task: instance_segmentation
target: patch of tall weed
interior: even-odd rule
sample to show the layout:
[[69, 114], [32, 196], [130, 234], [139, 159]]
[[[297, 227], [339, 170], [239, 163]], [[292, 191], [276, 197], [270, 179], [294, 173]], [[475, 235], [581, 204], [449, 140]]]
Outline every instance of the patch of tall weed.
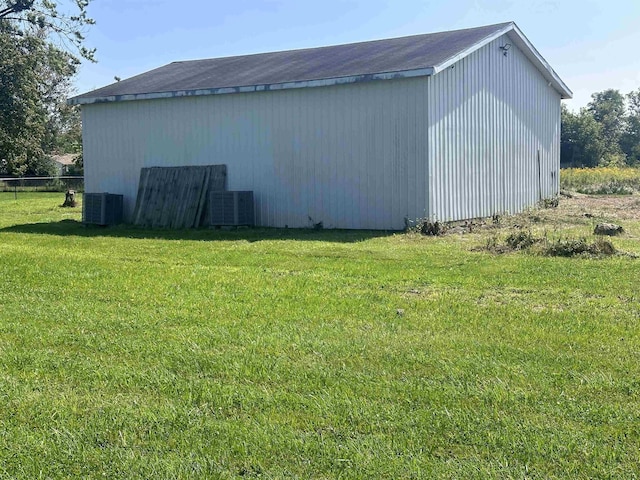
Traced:
[[483, 250], [498, 254], [523, 251], [536, 255], [559, 257], [589, 256], [597, 258], [616, 255], [630, 256], [623, 252], [618, 251], [610, 240], [600, 237], [590, 240], [585, 237], [576, 238], [550, 235], [546, 232], [542, 234], [535, 234], [531, 230], [522, 228], [515, 228], [502, 239], [497, 235], [492, 235], [479, 250]]
[[570, 168], [561, 170], [560, 183], [561, 189], [566, 190], [571, 190], [587, 194], [603, 195], [608, 194], [631, 194], [636, 192], [640, 192], [640, 168], [620, 167], [599, 167], [597, 168]]

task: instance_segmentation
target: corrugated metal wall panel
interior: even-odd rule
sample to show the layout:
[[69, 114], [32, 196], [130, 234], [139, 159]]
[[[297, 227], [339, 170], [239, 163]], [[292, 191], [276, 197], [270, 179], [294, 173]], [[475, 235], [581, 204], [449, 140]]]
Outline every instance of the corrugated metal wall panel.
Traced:
[[265, 226], [307, 227], [322, 221], [325, 228], [402, 229], [406, 218], [425, 217], [427, 209], [426, 175], [427, 135], [427, 81], [424, 77], [322, 88], [87, 105], [83, 106], [84, 150], [87, 191], [125, 194], [125, 210], [129, 216], [134, 207], [140, 168], [152, 166], [194, 165], [223, 163], [228, 165], [228, 188], [232, 190], [254, 190], [257, 224]]
[[[558, 193], [559, 176], [560, 95], [556, 92], [516, 46], [512, 44], [506, 57], [499, 47], [511, 42], [506, 35], [458, 62], [452, 67], [429, 79], [428, 94], [429, 122], [429, 217], [440, 220], [454, 220], [488, 216], [495, 213], [518, 212], [536, 203], [540, 197], [546, 198]], [[540, 168], [538, 171], [538, 151], [540, 156]]]

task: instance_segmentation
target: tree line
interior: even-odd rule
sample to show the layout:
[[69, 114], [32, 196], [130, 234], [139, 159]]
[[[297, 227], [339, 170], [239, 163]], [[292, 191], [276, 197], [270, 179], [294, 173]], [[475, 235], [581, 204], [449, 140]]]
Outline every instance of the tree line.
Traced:
[[[0, 176], [46, 176], [55, 172], [55, 168], [50, 159], [50, 155], [70, 153], [81, 156], [81, 130], [79, 109], [66, 105], [66, 100], [71, 91], [71, 83], [83, 58], [92, 61], [95, 52], [84, 46], [86, 28], [95, 22], [87, 15], [88, 0], [70, 0], [65, 3], [48, 0], [0, 0]], [[81, 168], [79, 161], [75, 168]]]
[[610, 89], [592, 94], [592, 99], [587, 106], [576, 113], [571, 112], [563, 103], [561, 111], [561, 165], [579, 167], [614, 166], [640, 166], [640, 88], [625, 95], [618, 90]]

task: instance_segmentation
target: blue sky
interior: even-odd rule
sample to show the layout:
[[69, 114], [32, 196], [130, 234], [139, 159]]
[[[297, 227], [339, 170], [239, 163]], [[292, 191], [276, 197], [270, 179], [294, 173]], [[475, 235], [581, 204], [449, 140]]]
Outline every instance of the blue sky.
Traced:
[[75, 83], [76, 91], [80, 93], [112, 83], [115, 75], [125, 78], [177, 60], [198, 59], [329, 45], [471, 27], [513, 20], [574, 92], [574, 99], [567, 102], [574, 110], [586, 105], [592, 93], [614, 87], [625, 93], [640, 88], [640, 0], [451, 0], [447, 1], [389, 0], [325, 0], [318, 2], [294, 0], [235, 0], [231, 2], [158, 0], [93, 0], [88, 11], [97, 23], [87, 33], [87, 46], [97, 48], [98, 64], [83, 64]]

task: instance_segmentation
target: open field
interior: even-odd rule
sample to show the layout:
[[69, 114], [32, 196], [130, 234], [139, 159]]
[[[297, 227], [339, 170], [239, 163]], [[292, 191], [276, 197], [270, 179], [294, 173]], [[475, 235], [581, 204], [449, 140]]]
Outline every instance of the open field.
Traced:
[[41, 193], [0, 194], [0, 478], [639, 478], [640, 473], [640, 260], [628, 256], [553, 258], [519, 252], [499, 255], [476, 250], [492, 236], [505, 236], [513, 223], [527, 222], [527, 228], [552, 236], [589, 237], [597, 221], [610, 220], [622, 224], [627, 233], [612, 240], [618, 249], [640, 255], [640, 196], [563, 198], [559, 207], [501, 220], [503, 228], [480, 228], [472, 233], [429, 237], [414, 234], [256, 229], [231, 231], [154, 232], [124, 227], [86, 228], [79, 224], [80, 210], [59, 208], [65, 195]]
[[587, 194], [625, 194], [640, 193], [640, 168], [597, 167], [599, 168], [567, 168], [561, 170], [561, 188], [568, 190], [573, 190]]

